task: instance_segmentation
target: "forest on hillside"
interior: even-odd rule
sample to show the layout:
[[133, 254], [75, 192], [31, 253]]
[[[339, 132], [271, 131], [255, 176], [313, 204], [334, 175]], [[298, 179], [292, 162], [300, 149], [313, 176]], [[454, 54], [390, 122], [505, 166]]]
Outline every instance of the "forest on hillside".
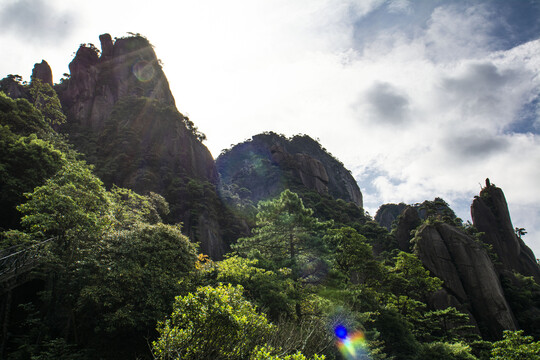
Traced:
[[[250, 190], [230, 184], [219, 191], [213, 182], [170, 170], [157, 159], [131, 158], [129, 164], [160, 170], [171, 176], [165, 185], [144, 191], [115, 182], [114, 166], [128, 160], [104, 158], [98, 151], [92, 154], [81, 153], [72, 142], [74, 135], [61, 130], [69, 120], [54, 87], [38, 80], [24, 85], [15, 75], [1, 81], [0, 89], [7, 89], [7, 83], [16, 82], [24, 92], [17, 100], [0, 91], [0, 267], [1, 324], [0, 357], [8, 359], [248, 359], [252, 360], [353, 359], [439, 360], [540, 359], [540, 286], [533, 277], [516, 273], [500, 283], [519, 329], [489, 329], [489, 322], [472, 321], [470, 314], [455, 306], [435, 307], [432, 299], [446, 284], [429, 271], [418, 255], [425, 229], [449, 228], [474, 240], [479, 252], [489, 254], [495, 265], [501, 260], [472, 223], [464, 224], [441, 198], [414, 205], [421, 217], [409, 233], [411, 241], [402, 249], [397, 238], [399, 215], [390, 230], [380, 225], [358, 205], [306, 187], [290, 176], [276, 195], [254, 202], [249, 199]], [[143, 102], [166, 121], [188, 128], [189, 120], [170, 107], [161, 109], [155, 101], [141, 95], [119, 102], [112, 121], [121, 121], [134, 108], [125, 105]], [[216, 223], [223, 227], [223, 255], [211, 257], [201, 249], [202, 234]], [[122, 148], [129, 149], [128, 137], [116, 138], [109, 126], [103, 133]], [[479, 194], [489, 205], [491, 184]], [[191, 136], [200, 141], [203, 137], [191, 123]], [[284, 157], [289, 167], [293, 157]]]

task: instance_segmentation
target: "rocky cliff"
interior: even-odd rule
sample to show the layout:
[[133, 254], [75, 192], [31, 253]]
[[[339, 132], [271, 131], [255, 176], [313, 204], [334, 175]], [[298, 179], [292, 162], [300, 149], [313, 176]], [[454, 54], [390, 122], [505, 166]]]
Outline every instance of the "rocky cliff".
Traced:
[[516, 233], [511, 220], [506, 200], [503, 191], [499, 188], [491, 184], [487, 179], [486, 186], [474, 200], [471, 206], [471, 214], [474, 226], [481, 232], [485, 234], [481, 240], [491, 245], [498, 258], [500, 263], [499, 267], [500, 271], [506, 270], [512, 272], [514, 271], [526, 276], [533, 276], [537, 282], [540, 283], [540, 270], [535, 257], [531, 250]]
[[117, 39], [114, 43], [109, 34], [100, 35], [101, 52], [91, 44], [83, 44], [78, 50], [75, 57], [69, 65], [70, 73], [69, 79], [56, 88], [71, 124], [78, 124], [98, 131], [102, 129], [106, 120], [110, 115], [116, 102], [123, 98], [131, 96], [155, 99], [165, 106], [175, 106], [174, 99], [170, 91], [169, 86], [152, 46], [145, 38], [138, 36]]
[[48, 63], [44, 60], [43, 59], [41, 63], [36, 63], [34, 66], [31, 77], [32, 81], [36, 80], [40, 80], [41, 81], [45, 84], [47, 84], [51, 86], [53, 85], [53, 80], [52, 71]]
[[[474, 227], [466, 228], [442, 199], [406, 206], [399, 216], [395, 217], [396, 210], [403, 207], [402, 205], [388, 204], [381, 207], [376, 216], [379, 222], [391, 223], [395, 219], [397, 223], [392, 232], [395, 237], [397, 246], [402, 251], [414, 251], [433, 275], [444, 281], [443, 289], [432, 296], [429, 304], [434, 308], [441, 309], [451, 306], [471, 315], [471, 324], [477, 326], [477, 331], [487, 338], [494, 339], [500, 338], [502, 331], [525, 328], [529, 331], [534, 331], [533, 327], [540, 322], [540, 311], [536, 293], [536, 286], [521, 275], [531, 276], [539, 283], [539, 269], [533, 253], [515, 233], [510, 218], [506, 201], [502, 190], [494, 186], [487, 181], [486, 186], [474, 200], [471, 206], [471, 211]], [[524, 296], [531, 299], [524, 300]]]
[[375, 215], [374, 219], [380, 226], [385, 227], [389, 231], [391, 231], [395, 221], [398, 217], [408, 205], [403, 203], [398, 204], [384, 204], [380, 206]]
[[301, 192], [307, 190], [314, 191], [320, 194], [328, 194], [334, 198], [353, 203], [359, 207], [363, 207], [362, 195], [354, 178], [344, 166], [324, 149], [320, 144], [306, 135], [300, 135], [289, 138], [273, 133], [263, 133], [252, 137], [252, 139], [236, 145], [230, 149], [225, 151], [215, 160], [221, 179], [221, 186], [229, 191], [235, 192], [239, 197], [247, 197], [254, 202], [277, 195], [287, 187]]
[[185, 232], [192, 238], [200, 242], [202, 251], [218, 259], [227, 248], [223, 240], [224, 227], [229, 225], [219, 215], [227, 212], [215, 193], [218, 176], [213, 157], [202, 143], [204, 137], [187, 117], [178, 112], [166, 78], [154, 51], [149, 41], [139, 35], [113, 40], [109, 34], [100, 35], [101, 52], [91, 44], [82, 44], [69, 66], [70, 76], [55, 87], [67, 116], [67, 122], [59, 130], [67, 134], [78, 150], [85, 154], [89, 162], [96, 165], [96, 172], [108, 186], [116, 185], [133, 189], [141, 193], [152, 191], [162, 194], [170, 204], [171, 212], [167, 221], [183, 223]]
[[445, 223], [438, 223], [433, 225], [423, 225], [417, 230], [415, 251], [426, 267], [435, 276], [444, 281], [443, 290], [432, 299], [432, 304], [441, 308], [453, 306], [472, 315], [481, 333], [488, 338], [495, 339], [499, 338], [504, 330], [515, 330], [518, 326], [511, 309], [506, 299], [496, 270], [487, 252], [481, 244], [477, 243], [474, 239], [455, 227]]

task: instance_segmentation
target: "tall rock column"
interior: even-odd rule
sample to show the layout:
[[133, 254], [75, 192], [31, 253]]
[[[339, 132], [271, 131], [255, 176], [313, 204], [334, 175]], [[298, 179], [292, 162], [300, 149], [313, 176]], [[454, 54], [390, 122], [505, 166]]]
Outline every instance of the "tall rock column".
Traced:
[[52, 71], [48, 63], [44, 60], [43, 59], [41, 63], [36, 63], [34, 66], [31, 77], [32, 80], [38, 79], [40, 80], [45, 84], [47, 84], [51, 86], [53, 85], [53, 80]]
[[515, 233], [510, 217], [506, 200], [503, 191], [486, 180], [486, 186], [474, 200], [471, 206], [471, 214], [474, 226], [481, 232], [485, 234], [482, 240], [492, 246], [500, 261], [503, 270], [518, 272], [526, 276], [533, 276], [540, 285], [540, 270], [533, 252]]

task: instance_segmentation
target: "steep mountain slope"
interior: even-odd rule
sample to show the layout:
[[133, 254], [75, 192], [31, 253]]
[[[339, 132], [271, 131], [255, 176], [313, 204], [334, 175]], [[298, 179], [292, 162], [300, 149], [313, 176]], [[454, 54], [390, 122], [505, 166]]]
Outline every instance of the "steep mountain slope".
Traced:
[[113, 41], [108, 33], [100, 36], [102, 52], [90, 44], [82, 44], [69, 66], [71, 75], [55, 87], [67, 116], [67, 122], [58, 129], [67, 134], [78, 150], [85, 154], [88, 161], [96, 165], [95, 171], [108, 187], [114, 185], [130, 188], [143, 194], [150, 191], [162, 194], [170, 204], [169, 222], [182, 222], [186, 233], [194, 239], [201, 242], [202, 251], [214, 257], [221, 257], [227, 248], [224, 239], [232, 217], [222, 216], [227, 211], [217, 196], [215, 188], [218, 178], [213, 158], [208, 150], [202, 143], [204, 137], [187, 117], [178, 112], [166, 78], [150, 43], [144, 38], [138, 35]]

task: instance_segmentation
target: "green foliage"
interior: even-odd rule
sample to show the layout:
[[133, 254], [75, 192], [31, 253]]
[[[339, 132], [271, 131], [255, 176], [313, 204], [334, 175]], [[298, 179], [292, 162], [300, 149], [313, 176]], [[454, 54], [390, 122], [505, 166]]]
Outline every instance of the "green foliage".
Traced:
[[352, 283], [366, 283], [371, 286], [375, 285], [381, 278], [382, 274], [382, 270], [379, 262], [374, 259], [372, 247], [367, 243], [367, 239], [358, 233], [355, 229], [348, 227], [329, 230], [329, 234], [325, 238], [332, 250], [334, 260], [337, 268], [349, 276]]
[[317, 354], [310, 358], [308, 358], [298, 351], [294, 354], [290, 355], [281, 356], [274, 354], [279, 351], [270, 346], [266, 345], [267, 346], [258, 346], [252, 354], [248, 360], [322, 360], [326, 359], [324, 355], [317, 355]]
[[303, 187], [298, 187], [297, 192], [302, 199], [306, 207], [313, 209], [315, 216], [320, 219], [327, 220], [331, 220], [338, 226], [348, 226], [357, 227], [364, 223], [366, 219], [363, 209], [351, 202], [347, 202], [341, 199], [337, 199], [327, 194], [320, 194], [314, 191], [308, 191]]
[[417, 300], [425, 301], [428, 295], [441, 288], [443, 281], [437, 278], [430, 276], [429, 270], [425, 269], [421, 261], [413, 254], [401, 252], [395, 257], [395, 265], [390, 269], [391, 275], [389, 279], [389, 284], [393, 294], [401, 294]]
[[16, 209], [16, 205], [20, 204], [24, 199], [23, 193], [31, 191], [37, 186], [42, 185], [44, 181], [58, 171], [65, 161], [65, 156], [50, 143], [39, 138], [34, 134], [27, 136], [19, 136], [10, 131], [9, 127], [0, 125], [0, 186], [1, 190], [0, 195], [0, 227], [13, 228], [18, 227], [20, 216]]
[[39, 79], [33, 79], [31, 83], [29, 91], [30, 91], [31, 97], [33, 104], [43, 115], [46, 121], [51, 125], [60, 125], [66, 122], [66, 116], [62, 111], [62, 107], [58, 96], [52, 86], [43, 82]]
[[230, 283], [234, 285], [242, 285], [249, 300], [252, 301], [266, 312], [270, 318], [276, 320], [283, 316], [288, 317], [294, 316], [296, 292], [293, 282], [289, 277], [290, 271], [287, 269], [280, 269], [276, 271], [266, 270], [256, 265], [260, 262], [256, 259], [251, 260], [237, 256], [233, 256], [217, 263], [217, 281], [225, 283]]
[[176, 295], [184, 290], [180, 280], [188, 276], [195, 270], [196, 248], [180, 231], [178, 227], [161, 224], [152, 225], [143, 223], [138, 223], [128, 230], [115, 231], [110, 233], [99, 242], [90, 247], [88, 254], [79, 263], [73, 275], [82, 283], [77, 302], [76, 309], [82, 318], [82, 324], [95, 332], [103, 332], [109, 335], [129, 332], [134, 330], [145, 331], [152, 328], [156, 321], [170, 312], [170, 305]]
[[469, 317], [467, 314], [460, 312], [454, 307], [449, 307], [445, 309], [435, 310], [421, 313], [421, 316], [413, 320], [415, 327], [414, 331], [416, 338], [423, 342], [446, 342], [453, 343], [462, 341], [466, 342], [480, 337], [474, 331], [474, 326], [469, 324]]
[[382, 309], [376, 319], [374, 324], [384, 340], [384, 352], [390, 356], [394, 356], [398, 359], [403, 360], [416, 360], [420, 349], [420, 345], [414, 337], [411, 331], [411, 326], [397, 311], [390, 309]]
[[[317, 232], [322, 230], [325, 225], [312, 216], [313, 211], [304, 207], [301, 199], [289, 190], [285, 190], [280, 196], [274, 200], [260, 202], [258, 206], [257, 227], [253, 231], [254, 235], [249, 238], [242, 238], [238, 240], [237, 244], [233, 245], [233, 249], [244, 255], [259, 253], [264, 259], [272, 261], [279, 267], [289, 267], [293, 269], [293, 277], [297, 279], [300, 275], [305, 281], [309, 281], [318, 276], [320, 261], [320, 256], [325, 250], [320, 236], [316, 236]], [[302, 275], [300, 272], [302, 267]]]
[[427, 200], [420, 204], [418, 207], [420, 217], [424, 219], [430, 223], [439, 221], [447, 223], [451, 225], [461, 227], [463, 223], [462, 219], [458, 218], [453, 211], [446, 202], [442, 198], [437, 197], [432, 201]]
[[540, 342], [534, 342], [532, 336], [525, 336], [522, 330], [518, 331], [504, 331], [503, 339], [494, 343], [491, 354], [492, 355], [491, 359], [496, 360], [536, 360], [540, 359]]
[[53, 132], [50, 125], [45, 121], [42, 114], [29, 102], [25, 99], [20, 99], [14, 100], [5, 95], [3, 92], [0, 92], [0, 125], [7, 125], [12, 132], [22, 136], [27, 136], [31, 134], [35, 134], [40, 137], [42, 137], [47, 133]]
[[243, 297], [243, 288], [239, 285], [234, 287], [230, 284], [216, 287], [207, 286], [199, 288], [196, 292], [176, 298], [170, 318], [158, 324], [159, 338], [153, 342], [153, 354], [158, 359], [247, 359], [256, 346], [264, 344], [264, 340], [274, 328], [268, 321], [265, 316], [256, 312], [254, 306]]
[[423, 344], [421, 349], [419, 358], [423, 360], [476, 360], [477, 358], [471, 354], [471, 350], [469, 346], [462, 343], [460, 343], [432, 342], [434, 343]]
[[369, 244], [373, 247], [375, 253], [380, 254], [380, 257], [384, 258], [386, 256], [394, 250], [398, 248], [397, 243], [395, 237], [390, 234], [386, 228], [382, 227], [375, 221], [368, 221], [354, 228], [367, 239]]
[[298, 351], [302, 352], [305, 356], [309, 357], [319, 354], [323, 354], [330, 358], [334, 358], [337, 354], [337, 350], [334, 345], [336, 340], [333, 330], [335, 325], [341, 322], [345, 322], [352, 327], [357, 325], [355, 322], [345, 317], [341, 308], [335, 306], [335, 303], [316, 294], [304, 295], [300, 302], [301, 316], [294, 318], [281, 318], [275, 323], [277, 327], [267, 341], [268, 345], [280, 350], [280, 354], [284, 355], [287, 354], [291, 355]]
[[501, 277], [501, 284], [507, 300], [522, 329], [528, 334], [536, 338], [540, 338], [540, 285], [531, 277], [527, 277], [517, 273], [507, 274]]
[[21, 221], [23, 228], [36, 236], [58, 237], [59, 241], [66, 242], [62, 245], [74, 252], [78, 245], [78, 240], [84, 238], [95, 238], [101, 234], [110, 223], [110, 199], [101, 181], [92, 173], [90, 168], [80, 161], [73, 161], [68, 163], [43, 185], [34, 189], [32, 193], [26, 194], [28, 201], [17, 208], [24, 215]]
[[72, 344], [67, 343], [65, 339], [61, 338], [58, 338], [48, 341], [43, 344], [43, 349], [36, 355], [31, 356], [31, 360], [51, 360], [55, 359], [70, 360], [78, 360], [90, 358], [89, 354], [83, 350], [78, 350], [76, 346]]
[[116, 222], [117, 227], [129, 228], [133, 225], [143, 222], [154, 224], [162, 222], [162, 217], [169, 214], [169, 205], [161, 195], [151, 192], [147, 195], [143, 196], [136, 193], [129, 189], [121, 188], [114, 185], [110, 192], [113, 208], [112, 207], [113, 217]]
[[[96, 349], [100, 353], [112, 357], [118, 356], [117, 352], [136, 343], [127, 353], [143, 353], [149, 351], [144, 344], [144, 336], [153, 331], [156, 321], [169, 312], [174, 296], [185, 291], [182, 281], [190, 277], [195, 270], [196, 248], [180, 231], [179, 227], [162, 224], [160, 215], [167, 212], [167, 204], [161, 196], [152, 193], [142, 196], [125, 189], [114, 187], [111, 192], [106, 191], [101, 182], [84, 162], [69, 160], [52, 178], [27, 195], [28, 201], [18, 207], [23, 213], [22, 226], [34, 238], [55, 236], [55, 242], [49, 247], [41, 270], [48, 278], [48, 288], [40, 294], [45, 308], [58, 310], [41, 314], [41, 324], [45, 324], [46, 333], [61, 333], [74, 334], [75, 343]], [[119, 343], [108, 341], [109, 337], [125, 339]]]

